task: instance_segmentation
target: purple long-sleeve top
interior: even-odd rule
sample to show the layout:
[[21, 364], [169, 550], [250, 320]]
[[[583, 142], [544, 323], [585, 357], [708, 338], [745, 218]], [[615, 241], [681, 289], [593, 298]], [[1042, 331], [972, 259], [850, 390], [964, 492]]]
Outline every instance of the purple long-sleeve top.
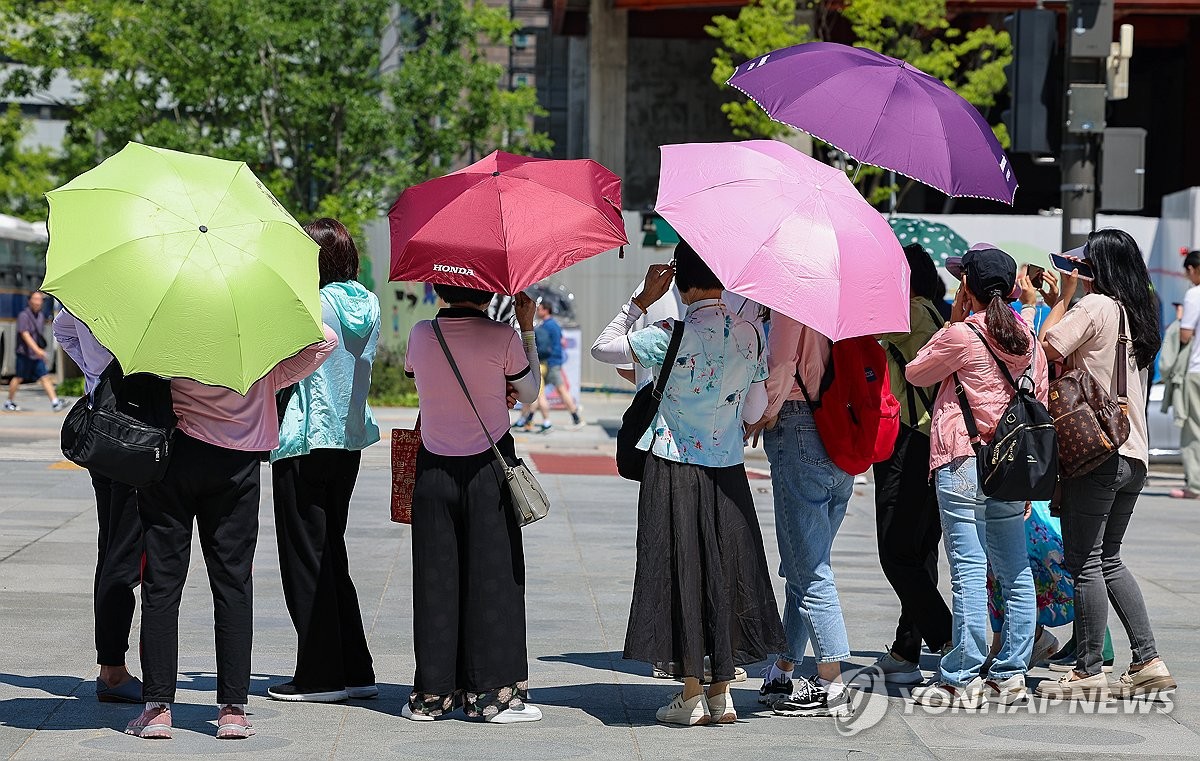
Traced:
[[54, 321], [52, 330], [56, 341], [84, 373], [86, 391], [90, 394], [98, 383], [99, 377], [112, 361], [113, 356], [94, 336], [86, 325], [64, 308], [59, 312]]

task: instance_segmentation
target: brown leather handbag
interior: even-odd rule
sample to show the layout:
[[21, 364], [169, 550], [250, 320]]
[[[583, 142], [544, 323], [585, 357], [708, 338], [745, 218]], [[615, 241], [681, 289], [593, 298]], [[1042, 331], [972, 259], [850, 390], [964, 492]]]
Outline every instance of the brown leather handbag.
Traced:
[[1058, 436], [1060, 478], [1074, 478], [1087, 474], [1111, 457], [1130, 436], [1127, 388], [1127, 343], [1125, 313], [1119, 303], [1120, 325], [1114, 372], [1116, 380], [1116, 399], [1111, 398], [1107, 389], [1103, 388], [1089, 372], [1081, 368], [1066, 372], [1050, 386], [1048, 407]]

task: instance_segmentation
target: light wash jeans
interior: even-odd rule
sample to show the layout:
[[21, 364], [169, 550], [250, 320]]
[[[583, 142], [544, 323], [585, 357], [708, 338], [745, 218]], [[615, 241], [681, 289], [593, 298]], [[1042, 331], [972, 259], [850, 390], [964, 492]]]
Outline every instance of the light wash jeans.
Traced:
[[1036, 623], [1036, 597], [1026, 544], [1023, 502], [1008, 502], [987, 497], [979, 488], [975, 457], [959, 459], [936, 470], [935, 478], [946, 552], [951, 572], [953, 627], [952, 649], [941, 658], [940, 678], [942, 682], [961, 687], [979, 675], [988, 650], [987, 569], [989, 561], [1005, 602], [1002, 648], [985, 677], [1000, 680], [1026, 673], [1032, 653]]
[[775, 429], [764, 432], [764, 448], [771, 463], [777, 538], [781, 557], [780, 575], [786, 580], [786, 603], [783, 622], [789, 650], [781, 656], [792, 663], [802, 663], [810, 638], [817, 663], [838, 662], [850, 656], [848, 638], [830, 560], [832, 544], [844, 517], [853, 488], [853, 478], [832, 463], [817, 432], [810, 409], [804, 402], [785, 402]]

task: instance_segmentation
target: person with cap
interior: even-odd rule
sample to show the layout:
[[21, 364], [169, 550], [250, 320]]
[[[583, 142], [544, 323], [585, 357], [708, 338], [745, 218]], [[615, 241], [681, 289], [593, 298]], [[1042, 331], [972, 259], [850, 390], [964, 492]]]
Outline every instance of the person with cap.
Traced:
[[[1028, 697], [1024, 679], [1035, 642], [1036, 602], [1032, 574], [1028, 561], [1024, 525], [1026, 502], [1000, 500], [984, 495], [978, 482], [975, 453], [955, 388], [963, 387], [982, 440], [989, 440], [1014, 392], [998, 362], [1014, 377], [1030, 373], [1038, 400], [1046, 402], [1048, 387], [1047, 359], [1027, 325], [1032, 323], [1032, 314], [1020, 321], [1008, 305], [1016, 283], [1017, 264], [1007, 253], [983, 243], [964, 254], [962, 284], [956, 296], [950, 322], [935, 334], [907, 365], [906, 380], [920, 388], [942, 383], [932, 411], [930, 467], [936, 487], [952, 582], [952, 646], [942, 657], [937, 677], [928, 685], [912, 690], [915, 701], [930, 706], [976, 708], [989, 700], [1009, 704]], [[980, 673], [988, 652], [987, 569], [990, 562], [1006, 606], [1004, 645], [985, 674]]]

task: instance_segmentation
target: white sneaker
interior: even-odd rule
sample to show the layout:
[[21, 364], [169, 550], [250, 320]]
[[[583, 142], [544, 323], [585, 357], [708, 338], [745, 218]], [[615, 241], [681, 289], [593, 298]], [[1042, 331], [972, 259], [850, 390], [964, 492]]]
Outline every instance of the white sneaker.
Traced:
[[889, 649], [885, 654], [877, 659], [874, 666], [880, 670], [888, 683], [904, 685], [917, 685], [923, 681], [924, 677], [918, 665], [896, 656]]
[[708, 704], [711, 722], [719, 724], [735, 723], [738, 719], [731, 691], [727, 690], [721, 693], [708, 695], [706, 699]]
[[371, 699], [375, 698], [380, 694], [377, 685], [368, 685], [353, 687], [346, 687], [346, 691], [349, 698], [356, 699]]
[[663, 723], [690, 726], [704, 725], [711, 722], [711, 716], [706, 696], [702, 693], [689, 700], [684, 700], [681, 692], [675, 696], [671, 703], [659, 709], [656, 713], [657, 720]]
[[1038, 637], [1036, 642], [1033, 643], [1033, 654], [1029, 659], [1029, 663], [1030, 667], [1046, 665], [1046, 661], [1050, 660], [1058, 650], [1058, 638], [1051, 634], [1049, 629], [1042, 629], [1042, 636]]
[[984, 699], [988, 702], [1006, 705], [1011, 705], [1028, 699], [1029, 695], [1023, 674], [1016, 674], [1002, 681], [987, 678], [983, 691]]
[[486, 718], [486, 723], [501, 724], [510, 724], [532, 722], [542, 720], [542, 713], [538, 707], [525, 703], [521, 703], [520, 707], [513, 707], [502, 710], [495, 714]]
[[918, 704], [934, 707], [942, 707], [976, 709], [980, 708], [984, 702], [984, 681], [977, 677], [963, 687], [959, 687], [941, 682], [935, 682], [928, 685], [917, 687], [912, 690], [911, 697]]
[[435, 720], [435, 717], [424, 713], [416, 713], [412, 711], [411, 706], [407, 700], [406, 700], [401, 710], [401, 717], [414, 721], [423, 722], [430, 722]]

